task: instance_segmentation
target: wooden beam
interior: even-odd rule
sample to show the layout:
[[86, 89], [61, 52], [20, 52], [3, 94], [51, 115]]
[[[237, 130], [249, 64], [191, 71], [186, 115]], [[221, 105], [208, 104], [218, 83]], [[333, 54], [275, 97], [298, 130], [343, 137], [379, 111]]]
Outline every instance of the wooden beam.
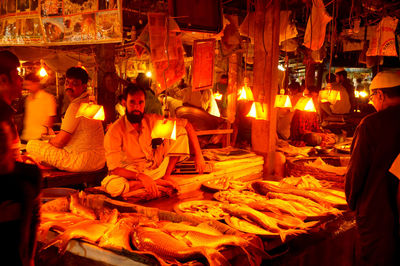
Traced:
[[254, 70], [254, 88], [255, 100], [263, 102], [268, 105], [268, 121], [260, 120], [252, 120], [252, 145], [253, 149], [256, 153], [264, 156], [264, 179], [273, 173], [274, 165], [274, 158], [276, 138], [276, 110], [272, 107], [277, 93], [278, 83], [279, 42], [280, 14], [280, 9], [279, 0], [257, 0], [255, 12], [255, 25]]

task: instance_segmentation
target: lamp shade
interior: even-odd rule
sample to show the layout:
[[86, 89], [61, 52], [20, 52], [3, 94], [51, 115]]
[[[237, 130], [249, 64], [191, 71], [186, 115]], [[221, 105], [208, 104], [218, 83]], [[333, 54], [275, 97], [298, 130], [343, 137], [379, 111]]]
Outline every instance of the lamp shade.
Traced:
[[253, 102], [253, 103], [249, 112], [246, 116], [247, 117], [255, 118], [257, 120], [267, 120], [268, 111], [267, 106], [267, 104], [258, 102]]
[[215, 94], [213, 95], [216, 100], [221, 100], [222, 98], [222, 94], [219, 93], [219, 92], [215, 92], [217, 93], [213, 93]]
[[105, 115], [103, 106], [94, 104], [95, 103], [82, 103], [80, 106], [76, 115], [76, 117], [84, 117], [90, 119], [99, 120], [103, 120], [105, 119]]
[[151, 136], [154, 140], [156, 138], [171, 139], [175, 140], [176, 138], [176, 120], [162, 119], [164, 120], [156, 120], [155, 124], [151, 133]]
[[313, 102], [312, 98], [308, 97], [301, 97], [296, 104], [295, 109], [302, 111], [311, 112], [316, 112], [316, 109]]
[[237, 100], [241, 100], [254, 101], [253, 93], [252, 92], [250, 88], [249, 88], [246, 83], [239, 91], [238, 93], [239, 95]]
[[292, 106], [290, 98], [288, 95], [278, 95], [280, 94], [276, 95], [274, 107], [285, 108], [291, 108]]

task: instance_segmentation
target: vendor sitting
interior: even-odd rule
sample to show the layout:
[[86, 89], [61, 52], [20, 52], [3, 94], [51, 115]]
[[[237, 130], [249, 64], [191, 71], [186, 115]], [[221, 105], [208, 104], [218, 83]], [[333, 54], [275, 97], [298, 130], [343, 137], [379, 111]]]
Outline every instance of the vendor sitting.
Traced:
[[311, 98], [314, 105], [314, 110], [302, 110], [296, 109], [294, 113], [293, 117], [291, 121], [290, 132], [290, 138], [292, 145], [297, 146], [315, 146], [319, 145], [324, 146], [330, 145], [335, 143], [335, 139], [334, 134], [325, 132], [320, 128], [319, 122], [318, 115], [315, 108], [318, 108], [318, 89], [314, 86], [310, 86], [303, 92], [307, 97]]
[[[107, 132], [105, 138], [104, 145], [106, 152], [107, 166], [110, 171], [110, 175], [105, 178], [102, 183], [107, 192], [113, 196], [119, 196], [115, 193], [115, 189], [121, 193], [129, 191], [129, 187], [128, 180], [139, 180], [151, 196], [156, 197], [160, 195], [156, 184], [177, 187], [174, 181], [170, 179], [170, 175], [179, 159], [189, 155], [189, 141], [194, 150], [195, 156], [194, 160], [197, 170], [202, 174], [205, 164], [196, 134], [190, 123], [183, 119], [176, 119], [176, 140], [165, 139], [159, 142], [156, 148], [154, 139], [152, 139], [152, 131], [157, 121], [161, 121], [165, 118], [156, 114], [144, 114], [145, 100], [145, 91], [132, 83], [124, 90], [124, 97], [126, 108], [126, 114], [113, 123]], [[110, 182], [112, 178], [116, 182]]]
[[66, 73], [65, 90], [66, 94], [71, 98], [71, 102], [67, 109], [61, 125], [61, 129], [59, 133], [48, 142], [36, 140], [29, 141], [26, 148], [28, 154], [38, 161], [60, 169], [72, 172], [85, 172], [98, 170], [104, 167], [105, 163], [105, 155], [103, 143], [104, 139], [104, 133], [101, 121], [90, 119], [83, 117], [75, 117], [81, 104], [89, 102], [89, 95], [87, 91], [87, 84], [89, 77], [86, 71], [79, 67], [73, 67], [68, 69]]

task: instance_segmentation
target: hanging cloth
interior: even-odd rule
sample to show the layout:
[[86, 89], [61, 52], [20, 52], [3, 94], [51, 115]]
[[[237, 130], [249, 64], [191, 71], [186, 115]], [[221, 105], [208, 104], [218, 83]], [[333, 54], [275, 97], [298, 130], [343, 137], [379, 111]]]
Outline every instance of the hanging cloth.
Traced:
[[313, 5], [312, 9], [311, 16], [308, 20], [306, 31], [304, 39], [304, 45], [314, 51], [320, 49], [324, 43], [326, 31], [326, 26], [331, 19], [332, 19], [326, 11], [322, 0], [313, 0]]
[[296, 37], [298, 33], [295, 25], [290, 21], [291, 11], [280, 11], [280, 27], [279, 44], [281, 45], [282, 42]]
[[369, 48], [366, 54], [368, 56], [397, 56], [396, 46], [395, 41], [395, 36], [394, 32], [397, 26], [398, 19], [390, 17], [384, 17], [379, 24], [376, 30], [375, 34], [370, 42]]

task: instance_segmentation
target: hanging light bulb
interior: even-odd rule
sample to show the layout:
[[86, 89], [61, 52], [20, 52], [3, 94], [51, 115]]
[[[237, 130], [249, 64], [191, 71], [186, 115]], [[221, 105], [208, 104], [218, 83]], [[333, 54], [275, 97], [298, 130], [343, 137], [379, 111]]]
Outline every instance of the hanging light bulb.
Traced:
[[151, 78], [152, 76], [152, 72], [151, 71], [147, 71], [146, 73], [146, 77]]
[[45, 70], [43, 61], [41, 58], [40, 63], [41, 63], [41, 67], [38, 73], [40, 77], [44, 77], [48, 75], [47, 71]]
[[213, 94], [214, 98], [217, 100], [221, 100], [223, 95], [218, 92], [217, 92]]
[[151, 137], [154, 139], [156, 138], [171, 139], [176, 140], [176, 120], [164, 119], [162, 120], [157, 120], [155, 124], [151, 133]]
[[87, 70], [86, 69], [82, 64], [82, 62], [78, 61], [77, 67], [84, 69], [86, 72]]
[[312, 98], [308, 97], [301, 97], [296, 104], [295, 109], [302, 111], [311, 112], [316, 112], [316, 109], [314, 104]]
[[257, 102], [253, 102], [251, 108], [249, 112], [246, 116], [247, 117], [255, 118], [257, 120], [267, 120], [267, 111], [268, 113], [267, 104], [265, 103]]
[[366, 98], [368, 95], [369, 94], [365, 91], [360, 91], [359, 94], [362, 98]]
[[276, 95], [274, 107], [283, 108], [291, 108], [292, 106], [290, 98], [288, 95]]
[[244, 80], [244, 86], [240, 89], [238, 93], [239, 95], [237, 100], [241, 100], [254, 101], [253, 93], [252, 92], [250, 87], [248, 87], [248, 81], [249, 81], [247, 77], [245, 77]]
[[102, 120], [102, 122], [105, 118], [105, 115], [103, 106], [95, 104], [91, 102], [87, 103], [82, 103], [80, 106], [76, 115], [77, 119], [79, 117], [84, 117], [90, 119], [98, 120]]

